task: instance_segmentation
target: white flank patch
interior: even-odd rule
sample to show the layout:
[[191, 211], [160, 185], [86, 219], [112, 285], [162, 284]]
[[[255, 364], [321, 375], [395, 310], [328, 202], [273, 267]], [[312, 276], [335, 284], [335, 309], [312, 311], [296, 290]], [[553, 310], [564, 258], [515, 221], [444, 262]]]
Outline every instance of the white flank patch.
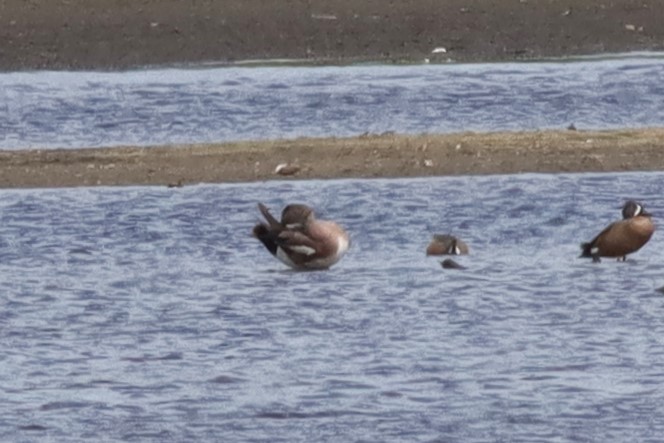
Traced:
[[454, 251], [455, 255], [460, 255], [461, 253], [461, 252], [458, 246], [455, 246]]
[[335, 254], [339, 257], [346, 253], [349, 247], [349, 243], [346, 237], [342, 236], [338, 236], [338, 243], [337, 254]]
[[598, 247], [594, 247], [592, 248], [591, 249], [591, 254], [593, 254], [593, 255], [598, 253], [599, 252], [599, 248]]
[[292, 224], [286, 224], [286, 228], [289, 229], [293, 230], [300, 229], [304, 226], [303, 225], [302, 223], [294, 223]]
[[289, 246], [289, 249], [295, 252], [306, 255], [311, 255], [315, 254], [316, 250], [308, 246], [302, 245], [299, 245], [295, 246]]
[[279, 247], [277, 250], [276, 257], [281, 261], [288, 266], [292, 268], [297, 268], [297, 267], [294, 262], [290, 259], [288, 255], [283, 249]]

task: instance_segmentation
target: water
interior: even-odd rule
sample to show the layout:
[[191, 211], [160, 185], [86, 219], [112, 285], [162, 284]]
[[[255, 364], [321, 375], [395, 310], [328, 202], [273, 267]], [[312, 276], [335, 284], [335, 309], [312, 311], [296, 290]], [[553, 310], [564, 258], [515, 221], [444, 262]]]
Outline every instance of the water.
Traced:
[[[664, 297], [655, 290], [664, 284], [659, 233], [624, 264], [608, 259], [597, 265], [578, 258], [580, 241], [588, 240], [610, 221], [618, 218], [624, 198], [637, 198], [660, 219], [664, 210], [664, 173], [485, 176], [426, 179], [277, 182], [235, 185], [204, 185], [181, 188], [93, 188], [0, 191], [0, 441], [331, 441], [335, 442], [660, 441], [664, 431]], [[308, 202], [345, 226], [353, 237], [352, 249], [336, 267], [326, 272], [292, 272], [270, 256], [249, 233], [258, 216], [258, 200], [277, 211], [288, 201]], [[458, 259], [468, 270], [442, 270], [437, 259], [423, 256], [430, 234], [449, 231], [468, 241], [472, 254]]]
[[600, 129], [659, 126], [664, 119], [664, 58], [641, 55], [630, 58], [560, 62], [402, 66], [216, 68], [151, 70], [114, 73], [88, 72], [25, 72], [0, 74], [0, 149], [67, 148], [124, 145], [154, 145], [300, 137], [344, 136], [391, 131], [402, 133], [437, 133], [471, 131], [562, 129], [573, 123], [580, 129]]

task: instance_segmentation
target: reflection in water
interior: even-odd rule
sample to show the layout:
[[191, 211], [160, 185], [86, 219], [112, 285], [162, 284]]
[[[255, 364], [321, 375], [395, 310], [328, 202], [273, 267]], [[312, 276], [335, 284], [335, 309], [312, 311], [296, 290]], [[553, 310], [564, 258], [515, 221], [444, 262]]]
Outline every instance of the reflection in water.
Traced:
[[345, 136], [392, 131], [403, 133], [438, 133], [464, 131], [562, 129], [573, 123], [578, 129], [595, 129], [658, 126], [664, 119], [664, 58], [635, 57], [622, 59], [572, 62], [469, 64], [456, 65], [254, 68], [167, 69], [110, 73], [88, 72], [48, 72], [0, 74], [0, 149], [145, 145], [231, 141], [247, 139], [293, 138], [303, 136]]
[[[0, 428], [6, 441], [56, 439], [205, 441], [231, 435], [233, 440], [314, 441], [553, 441], [655, 441], [664, 431], [662, 384], [664, 302], [656, 289], [664, 284], [658, 234], [625, 264], [606, 259], [599, 265], [579, 259], [579, 243], [619, 216], [624, 198], [643, 200], [658, 219], [664, 213], [663, 174], [629, 174], [489, 176], [407, 180], [363, 180], [287, 182], [166, 188], [85, 188], [61, 190], [0, 191], [0, 316], [3, 401], [0, 405]], [[293, 272], [266, 253], [251, 235], [258, 200], [276, 208], [294, 200], [318, 207], [321, 217], [336, 219], [350, 231], [354, 244], [346, 257], [328, 272]], [[452, 232], [468, 242], [472, 254], [455, 258], [466, 270], [442, 270], [437, 257], [426, 257], [425, 250], [433, 232]]]

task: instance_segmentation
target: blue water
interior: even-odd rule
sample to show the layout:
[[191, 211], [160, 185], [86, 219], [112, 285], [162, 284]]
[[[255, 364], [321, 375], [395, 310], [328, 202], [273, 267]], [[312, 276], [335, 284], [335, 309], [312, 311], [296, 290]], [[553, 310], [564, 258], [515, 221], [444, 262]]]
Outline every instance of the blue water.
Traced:
[[402, 133], [438, 133], [466, 131], [561, 129], [573, 122], [579, 129], [599, 129], [658, 126], [664, 122], [664, 58], [643, 55], [629, 58], [558, 62], [399, 66], [215, 68], [150, 70], [114, 73], [88, 72], [25, 72], [0, 74], [0, 149], [90, 147], [124, 145], [155, 145], [301, 137], [344, 136], [391, 131]]
[[[664, 297], [655, 290], [663, 285], [660, 233], [623, 264], [608, 259], [597, 265], [577, 258], [580, 244], [619, 216], [624, 198], [639, 198], [659, 220], [664, 212], [664, 173], [628, 174], [483, 176], [426, 179], [277, 182], [235, 185], [203, 185], [180, 188], [93, 188], [0, 191], [0, 441], [123, 441], [418, 442], [661, 441], [664, 428]], [[277, 212], [288, 201], [306, 202], [319, 209], [320, 217], [336, 219], [350, 231], [353, 243], [348, 255], [329, 272], [293, 272], [271, 257], [250, 234], [261, 200]], [[423, 255], [430, 234], [451, 232], [468, 241], [472, 254], [458, 259], [468, 270], [442, 270], [437, 259]]]

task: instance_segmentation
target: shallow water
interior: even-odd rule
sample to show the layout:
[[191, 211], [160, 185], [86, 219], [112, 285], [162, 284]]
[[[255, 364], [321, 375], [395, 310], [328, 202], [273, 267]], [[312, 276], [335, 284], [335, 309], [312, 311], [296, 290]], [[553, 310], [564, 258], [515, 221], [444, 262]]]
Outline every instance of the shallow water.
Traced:
[[154, 145], [300, 137], [305, 136], [348, 136], [389, 131], [404, 133], [438, 133], [466, 131], [561, 129], [573, 122], [579, 129], [599, 129], [660, 126], [664, 118], [664, 58], [643, 55], [627, 58], [558, 62], [390, 66], [165, 69], [112, 73], [90, 72], [36, 72], [0, 73], [0, 149], [115, 146], [120, 145]]
[[[497, 441], [660, 441], [664, 431], [664, 297], [655, 290], [664, 284], [659, 233], [624, 264], [605, 259], [600, 265], [577, 258], [579, 242], [588, 240], [610, 221], [619, 218], [623, 198], [638, 198], [659, 218], [664, 211], [663, 173], [627, 174], [483, 176], [408, 180], [354, 180], [193, 186], [182, 188], [92, 188], [0, 191], [0, 393], [0, 440], [5, 441], [448, 441], [480, 442]], [[353, 247], [338, 265], [328, 272], [292, 272], [270, 256], [248, 233], [258, 218], [258, 200], [277, 211], [288, 201], [308, 202], [351, 232]], [[424, 257], [425, 246], [433, 232], [453, 232], [470, 243], [471, 255], [458, 259], [468, 270], [442, 270], [437, 259]]]

